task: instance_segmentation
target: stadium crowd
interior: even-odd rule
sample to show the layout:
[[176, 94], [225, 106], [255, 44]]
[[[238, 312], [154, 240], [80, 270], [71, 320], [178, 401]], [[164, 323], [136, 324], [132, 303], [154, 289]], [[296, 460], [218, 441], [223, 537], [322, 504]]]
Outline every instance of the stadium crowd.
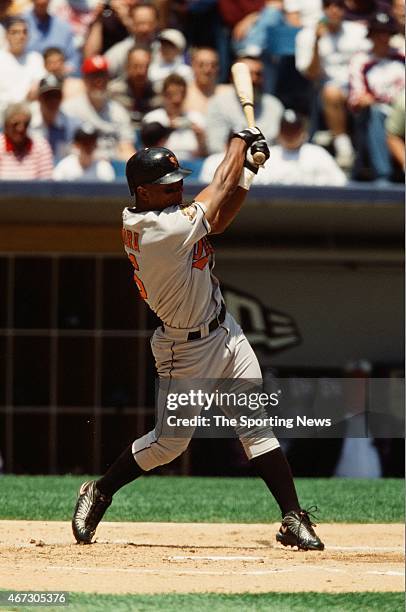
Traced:
[[348, 180], [369, 181], [382, 185], [404, 181], [405, 154], [404, 135], [405, 116], [404, 83], [405, 20], [403, 0], [106, 0], [0, 0], [0, 180], [89, 180], [112, 181], [123, 175], [125, 162], [140, 146], [168, 146], [193, 172], [193, 179], [210, 182], [232, 132], [245, 126], [244, 116], [229, 78], [231, 64], [237, 59], [246, 63], [253, 79], [256, 121], [270, 145], [271, 156], [266, 168], [257, 174], [256, 184], [344, 185]]

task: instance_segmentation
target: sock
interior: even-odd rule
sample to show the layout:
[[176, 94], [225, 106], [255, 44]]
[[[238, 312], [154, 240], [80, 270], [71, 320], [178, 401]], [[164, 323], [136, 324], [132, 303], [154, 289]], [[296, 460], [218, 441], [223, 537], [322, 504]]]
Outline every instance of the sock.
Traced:
[[351, 140], [348, 134], [343, 133], [338, 135], [334, 138], [334, 144], [337, 154], [346, 155], [353, 155], [353, 148]]
[[297, 512], [300, 511], [300, 507], [290, 467], [288, 462], [280, 447], [269, 452], [253, 458], [250, 462], [257, 474], [262, 478], [277, 502], [283, 516], [288, 512], [293, 510]]
[[103, 494], [111, 498], [120, 488], [134, 480], [144, 473], [145, 473], [136, 462], [132, 452], [132, 444], [129, 445], [108, 469], [104, 476], [101, 477], [96, 483], [98, 490]]

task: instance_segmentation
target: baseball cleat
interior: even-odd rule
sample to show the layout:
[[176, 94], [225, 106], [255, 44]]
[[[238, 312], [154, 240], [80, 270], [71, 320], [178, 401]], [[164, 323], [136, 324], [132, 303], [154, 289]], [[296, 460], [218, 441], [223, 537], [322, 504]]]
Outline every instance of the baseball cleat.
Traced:
[[72, 520], [72, 530], [77, 543], [90, 544], [97, 527], [107, 509], [111, 505], [112, 498], [104, 495], [97, 489], [95, 481], [87, 481], [81, 485]]
[[306, 510], [300, 510], [300, 512], [292, 511], [288, 512], [282, 519], [282, 524], [276, 536], [276, 540], [284, 546], [297, 546], [299, 550], [316, 550], [320, 551], [324, 550], [324, 545], [316, 534], [313, 527], [317, 526], [312, 523], [309, 517], [310, 510], [317, 510], [316, 506]]

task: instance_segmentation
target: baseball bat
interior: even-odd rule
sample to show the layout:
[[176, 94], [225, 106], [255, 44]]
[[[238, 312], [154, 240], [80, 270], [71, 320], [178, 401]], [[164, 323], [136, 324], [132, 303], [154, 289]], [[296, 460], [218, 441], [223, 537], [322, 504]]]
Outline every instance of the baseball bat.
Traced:
[[[255, 127], [253, 86], [248, 66], [242, 62], [238, 62], [233, 65], [231, 69], [234, 86], [247, 121], [248, 127]], [[260, 152], [253, 153], [254, 162], [258, 165], [262, 165], [266, 160], [264, 153]]]

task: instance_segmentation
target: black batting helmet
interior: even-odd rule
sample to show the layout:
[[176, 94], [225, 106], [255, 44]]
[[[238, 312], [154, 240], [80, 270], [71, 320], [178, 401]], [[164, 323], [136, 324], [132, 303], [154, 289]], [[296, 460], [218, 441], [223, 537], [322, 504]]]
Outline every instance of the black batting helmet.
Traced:
[[128, 161], [126, 165], [126, 175], [129, 188], [131, 195], [134, 195], [138, 186], [145, 184], [169, 184], [180, 180], [191, 173], [191, 170], [180, 167], [177, 159], [173, 152], [163, 147], [150, 147], [142, 150], [133, 155]]

